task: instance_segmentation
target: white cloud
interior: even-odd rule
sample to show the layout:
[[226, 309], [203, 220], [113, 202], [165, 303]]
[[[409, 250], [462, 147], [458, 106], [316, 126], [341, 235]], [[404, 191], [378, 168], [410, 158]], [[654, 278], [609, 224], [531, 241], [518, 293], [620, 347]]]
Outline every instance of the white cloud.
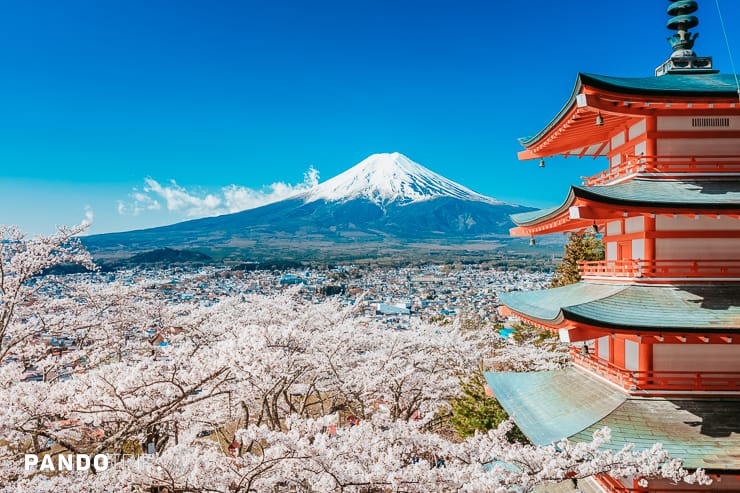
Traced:
[[159, 201], [146, 194], [135, 189], [129, 196], [130, 200], [128, 202], [121, 200], [117, 200], [117, 210], [120, 215], [131, 215], [135, 216], [145, 211], [151, 211], [160, 210], [161, 208]]
[[174, 180], [170, 180], [169, 186], [164, 186], [148, 176], [145, 180], [146, 186], [143, 191], [150, 194], [153, 193], [164, 199], [166, 204], [167, 210], [171, 211], [184, 212], [189, 217], [201, 217], [210, 215], [217, 213], [222, 203], [222, 199], [212, 194], [207, 194], [201, 197], [189, 192], [184, 188], [178, 185]]
[[159, 211], [162, 207], [159, 200], [164, 202], [167, 211], [184, 214], [187, 218], [196, 218], [236, 212], [254, 208], [282, 200], [317, 185], [319, 180], [319, 171], [312, 167], [304, 173], [304, 182], [295, 185], [282, 182], [278, 182], [255, 189], [233, 184], [223, 187], [217, 193], [189, 190], [177, 184], [175, 180], [170, 180], [169, 184], [164, 185], [150, 177], [146, 177], [144, 190], [133, 189], [128, 201], [118, 200], [117, 205], [118, 213], [122, 215], [137, 215], [146, 211]]
[[235, 185], [231, 185], [222, 188], [222, 193], [224, 197], [224, 202], [228, 212], [236, 212], [258, 207], [282, 200], [301, 192], [309, 189], [318, 184], [319, 176], [319, 171], [312, 167], [308, 171], [304, 173], [304, 181], [298, 185], [293, 185], [282, 182], [278, 182], [262, 187], [262, 189], [253, 189]]
[[94, 214], [92, 208], [88, 205], [84, 206], [85, 216], [82, 222], [83, 225], [88, 226], [92, 224], [94, 220]]

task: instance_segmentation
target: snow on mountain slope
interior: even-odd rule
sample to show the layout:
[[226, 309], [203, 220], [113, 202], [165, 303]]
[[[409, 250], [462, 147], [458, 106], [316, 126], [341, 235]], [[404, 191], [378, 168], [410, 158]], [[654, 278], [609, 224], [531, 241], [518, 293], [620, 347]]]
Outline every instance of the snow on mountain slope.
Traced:
[[448, 197], [497, 205], [504, 203], [495, 199], [479, 194], [440, 175], [414, 162], [401, 153], [387, 153], [373, 154], [350, 169], [298, 195], [306, 203], [322, 200], [329, 202], [344, 202], [355, 199], [367, 199], [381, 206], [393, 203], [404, 205], [434, 199], [440, 197]]

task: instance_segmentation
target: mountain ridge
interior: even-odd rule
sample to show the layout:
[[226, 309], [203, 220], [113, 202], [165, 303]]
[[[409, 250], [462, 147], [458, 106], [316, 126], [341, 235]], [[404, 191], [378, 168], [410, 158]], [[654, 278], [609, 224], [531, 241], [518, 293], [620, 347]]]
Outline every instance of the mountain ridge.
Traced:
[[431, 248], [465, 248], [474, 246], [479, 250], [509, 242], [510, 214], [532, 210], [526, 207], [506, 203], [478, 193], [429, 170], [399, 153], [374, 154], [335, 177], [281, 201], [234, 213], [191, 220], [155, 228], [85, 237], [82, 242], [96, 255], [112, 256], [166, 247], [175, 248], [194, 248], [219, 253], [221, 257], [260, 258], [268, 255], [292, 258], [308, 255], [331, 257], [350, 257], [380, 255], [386, 250], [406, 254], [408, 249], [422, 251]]

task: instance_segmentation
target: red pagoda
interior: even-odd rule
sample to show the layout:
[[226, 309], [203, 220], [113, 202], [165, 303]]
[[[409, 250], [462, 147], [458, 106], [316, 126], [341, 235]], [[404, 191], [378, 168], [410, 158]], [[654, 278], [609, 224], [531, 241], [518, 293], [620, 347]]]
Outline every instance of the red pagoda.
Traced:
[[740, 91], [735, 74], [719, 74], [709, 57], [699, 57], [693, 52], [696, 0], [670, 0], [668, 28], [677, 32], [669, 39], [674, 50], [671, 58], [655, 70], [655, 77], [627, 78], [580, 74], [570, 99], [550, 123], [535, 136], [522, 140], [520, 159], [542, 159], [553, 156], [605, 157], [609, 166], [598, 175], [584, 179], [583, 186], [573, 186], [561, 206], [512, 216], [517, 226], [510, 232], [515, 236], [535, 236], [548, 233], [589, 231], [603, 236], [605, 261], [580, 263], [581, 283], [535, 292], [514, 292], [501, 296], [505, 311], [531, 324], [558, 333], [561, 340], [572, 345], [572, 366], [561, 371], [529, 373], [486, 373], [486, 379], [495, 396], [532, 442], [545, 445], [565, 437], [578, 441], [591, 439], [593, 432], [607, 425], [612, 431], [612, 447], [619, 450], [628, 442], [645, 449], [658, 442], [689, 469], [704, 468], [715, 480], [709, 488], [654, 481], [640, 488], [637, 478], [596, 477], [590, 481], [591, 491], [740, 491]]

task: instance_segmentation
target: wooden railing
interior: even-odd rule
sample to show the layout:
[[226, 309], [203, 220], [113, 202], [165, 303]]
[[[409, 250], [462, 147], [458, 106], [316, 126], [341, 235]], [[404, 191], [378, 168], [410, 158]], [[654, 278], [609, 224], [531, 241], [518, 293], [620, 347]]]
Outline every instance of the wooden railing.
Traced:
[[659, 278], [740, 278], [740, 260], [713, 259], [709, 260], [654, 260], [629, 259], [625, 260], [585, 261], [578, 262], [580, 275], [583, 279], [602, 277], [611, 277], [632, 279]]
[[576, 348], [571, 348], [571, 356], [574, 363], [608, 379], [628, 391], [651, 391], [659, 394], [659, 391], [724, 391], [731, 391], [740, 392], [740, 372], [705, 372], [677, 371], [636, 371], [624, 369], [591, 355], [584, 355]]
[[589, 186], [600, 185], [621, 177], [639, 173], [703, 173], [707, 172], [718, 173], [740, 172], [740, 156], [734, 155], [703, 157], [697, 158], [693, 156], [640, 156], [625, 156], [626, 160], [619, 164], [612, 166], [607, 170], [591, 177], [582, 177], [583, 184]]

